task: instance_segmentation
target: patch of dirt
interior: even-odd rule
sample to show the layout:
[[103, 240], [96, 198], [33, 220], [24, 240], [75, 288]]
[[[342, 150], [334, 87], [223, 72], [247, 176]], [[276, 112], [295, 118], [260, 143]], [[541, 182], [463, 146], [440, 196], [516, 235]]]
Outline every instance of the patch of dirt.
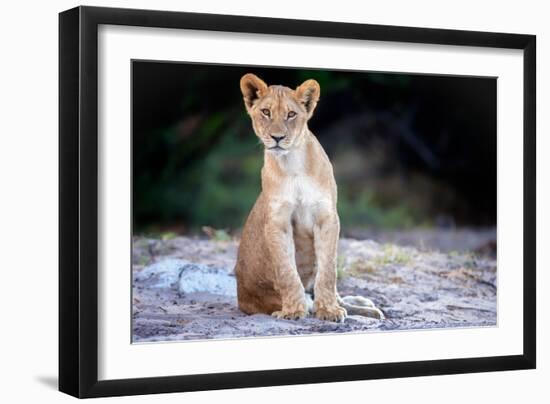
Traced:
[[351, 315], [342, 323], [321, 321], [311, 317], [299, 321], [281, 320], [265, 315], [245, 315], [238, 310], [235, 289], [234, 265], [239, 241], [216, 241], [185, 237], [163, 240], [136, 237], [133, 241], [133, 341], [137, 342], [313, 334], [435, 328], [491, 326], [496, 325], [496, 294], [497, 290], [496, 263], [495, 258], [460, 252], [443, 253], [436, 251], [379, 243], [369, 240], [341, 239], [339, 247], [338, 289], [341, 296], [358, 295], [370, 298], [388, 317], [383, 321]]

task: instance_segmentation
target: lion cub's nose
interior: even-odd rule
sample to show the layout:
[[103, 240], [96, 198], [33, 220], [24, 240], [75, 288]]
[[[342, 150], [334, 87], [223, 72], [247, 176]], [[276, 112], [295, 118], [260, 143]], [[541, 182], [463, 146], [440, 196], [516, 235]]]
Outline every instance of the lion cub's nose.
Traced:
[[271, 135], [271, 138], [277, 142], [277, 143], [279, 142], [287, 136], [283, 135], [279, 136]]

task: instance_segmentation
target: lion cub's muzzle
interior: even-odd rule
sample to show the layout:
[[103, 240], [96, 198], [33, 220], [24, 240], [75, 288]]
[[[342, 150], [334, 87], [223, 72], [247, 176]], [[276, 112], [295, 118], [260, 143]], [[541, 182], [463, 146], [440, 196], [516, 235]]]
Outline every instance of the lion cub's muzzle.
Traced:
[[278, 145], [280, 141], [286, 138], [286, 135], [277, 134], [275, 135], [270, 135], [270, 136], [277, 144]]
[[281, 141], [287, 137], [284, 135], [280, 135], [274, 136], [276, 135], [270, 135], [271, 139], [275, 142], [271, 145], [266, 145], [267, 148], [272, 151], [284, 151], [286, 150], [283, 146]]
[[273, 141], [274, 142], [270, 145], [266, 144], [267, 149], [274, 152], [287, 152], [289, 144], [288, 140], [288, 136], [286, 134], [278, 133], [276, 134], [271, 134], [270, 137]]

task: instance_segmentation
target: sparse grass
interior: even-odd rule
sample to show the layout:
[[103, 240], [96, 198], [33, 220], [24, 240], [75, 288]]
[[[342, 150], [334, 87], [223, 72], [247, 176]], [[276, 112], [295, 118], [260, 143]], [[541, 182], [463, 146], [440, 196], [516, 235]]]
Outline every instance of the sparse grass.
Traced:
[[177, 234], [174, 232], [166, 232], [162, 234], [161, 235], [161, 240], [164, 241], [168, 241], [173, 239], [177, 237]]
[[406, 250], [402, 248], [396, 246], [392, 244], [385, 244], [384, 247], [383, 254], [374, 258], [373, 264], [377, 266], [381, 266], [390, 264], [405, 265], [410, 264], [413, 259], [412, 255]]
[[138, 258], [138, 262], [137, 264], [142, 266], [146, 266], [153, 262], [150, 256], [143, 255]]
[[[350, 264], [349, 268], [345, 270], [345, 274], [351, 276], [358, 276], [365, 274], [373, 275], [377, 273], [378, 269], [387, 265], [407, 265], [412, 263], [414, 256], [406, 250], [391, 244], [388, 244], [383, 246], [383, 253], [372, 258], [373, 259], [366, 260], [361, 258], [356, 260]], [[341, 272], [344, 272], [343, 267]]]
[[362, 259], [358, 259], [351, 264], [349, 268], [346, 272], [351, 276], [358, 276], [366, 273], [371, 275], [375, 273], [376, 269], [371, 263], [366, 261]]
[[231, 241], [231, 237], [227, 231], [228, 230], [222, 229], [216, 229], [212, 227], [207, 226], [203, 226], [202, 229], [205, 234], [211, 239], [209, 240], [218, 241]]
[[135, 237], [133, 240], [133, 248], [136, 249], [145, 249], [148, 247], [148, 243], [149, 243], [148, 239], [144, 237]]
[[337, 280], [342, 280], [347, 275], [344, 269], [345, 261], [345, 257], [341, 255], [339, 255], [337, 259]]

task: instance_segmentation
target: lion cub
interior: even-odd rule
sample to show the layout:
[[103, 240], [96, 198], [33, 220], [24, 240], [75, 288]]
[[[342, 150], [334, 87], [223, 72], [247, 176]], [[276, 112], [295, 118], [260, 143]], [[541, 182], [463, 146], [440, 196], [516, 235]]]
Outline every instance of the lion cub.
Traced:
[[[278, 85], [267, 86], [261, 79], [250, 73], [242, 77], [240, 84], [246, 109], [251, 118], [254, 131], [265, 146], [263, 167], [261, 173], [262, 190], [249, 216], [243, 229], [235, 271], [237, 279], [239, 308], [247, 314], [264, 313], [286, 319], [301, 319], [311, 310], [319, 320], [343, 321], [348, 312], [382, 319], [382, 313], [367, 299], [359, 297], [339, 298], [336, 288], [336, 266], [339, 231], [339, 219], [336, 208], [337, 190], [331, 163], [319, 142], [309, 129], [307, 123], [314, 111], [320, 96], [320, 85], [314, 80], [307, 80], [294, 90]], [[312, 291], [315, 299], [312, 305], [309, 295]]]

